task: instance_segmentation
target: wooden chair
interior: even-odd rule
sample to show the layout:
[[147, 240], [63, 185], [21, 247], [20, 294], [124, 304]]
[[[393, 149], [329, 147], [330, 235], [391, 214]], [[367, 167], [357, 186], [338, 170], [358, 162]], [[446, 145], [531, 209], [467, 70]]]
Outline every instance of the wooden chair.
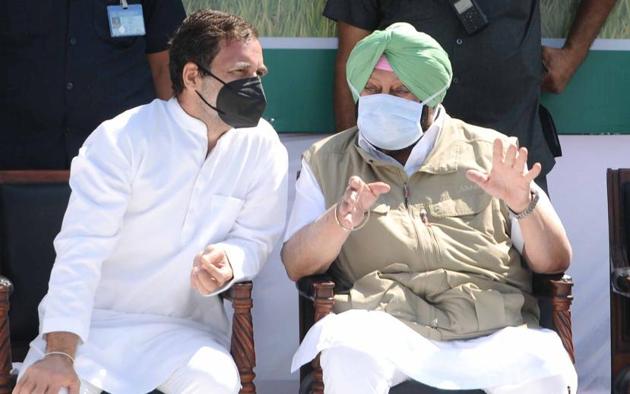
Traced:
[[[558, 334], [572, 361], [575, 362], [572, 338], [571, 313], [570, 309], [572, 301], [572, 280], [569, 276], [561, 274], [549, 275], [538, 275], [534, 276], [533, 286], [534, 292], [538, 299], [541, 310], [541, 325], [547, 328], [554, 329]], [[330, 274], [307, 276], [297, 282], [299, 295], [300, 337], [300, 343], [312, 325], [332, 311], [334, 304], [334, 293], [346, 291], [340, 288]], [[324, 387], [322, 370], [319, 363], [319, 356], [309, 365], [303, 366], [300, 371], [300, 394], [323, 394]], [[457, 391], [439, 390], [422, 384], [418, 382], [408, 381], [390, 389], [390, 393], [400, 394], [475, 393], [484, 393], [480, 390], [465, 390]]]
[[610, 275], [611, 331], [611, 366], [612, 388], [613, 393], [625, 394], [630, 393], [630, 169], [608, 169], [607, 174], [609, 225]]
[[[37, 306], [47, 291], [50, 272], [55, 258], [53, 240], [61, 227], [62, 219], [67, 206], [70, 193], [68, 182], [69, 176], [68, 171], [0, 171], [0, 394], [10, 393], [16, 381], [16, 375], [12, 373], [12, 361], [22, 361], [28, 350], [29, 343], [38, 333], [38, 323]], [[254, 383], [255, 354], [251, 311], [252, 305], [252, 282], [236, 283], [223, 297], [231, 301], [234, 309], [231, 345], [231, 352], [239, 371], [242, 387], [240, 394], [255, 394], [256, 390]]]

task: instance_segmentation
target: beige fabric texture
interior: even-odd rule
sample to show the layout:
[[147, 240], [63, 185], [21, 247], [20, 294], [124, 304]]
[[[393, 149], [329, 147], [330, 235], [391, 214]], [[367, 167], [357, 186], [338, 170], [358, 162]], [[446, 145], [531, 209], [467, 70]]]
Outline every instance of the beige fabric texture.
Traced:
[[[357, 175], [367, 182], [382, 181], [391, 185], [391, 191], [381, 196], [371, 209], [371, 217], [365, 227], [352, 233], [344, 244], [335, 264], [341, 280], [353, 286], [348, 294], [336, 296], [335, 312], [351, 309], [381, 310], [389, 313], [429, 339], [446, 340], [471, 338], [491, 333], [503, 327], [525, 324], [530, 327], [538, 327], [539, 312], [536, 299], [531, 295], [531, 274], [511, 242], [509, 212], [504, 202], [492, 197], [466, 178], [467, 169], [491, 170], [493, 142], [498, 137], [505, 143], [515, 141], [495, 131], [478, 127], [447, 117], [433, 149], [419, 170], [408, 177], [402, 167], [374, 159], [357, 145], [357, 128], [352, 128], [314, 144], [304, 155], [324, 195], [327, 208], [336, 203], [343, 194], [350, 176]], [[425, 213], [428, 225], [421, 220]], [[409, 194], [405, 203], [405, 186]]]

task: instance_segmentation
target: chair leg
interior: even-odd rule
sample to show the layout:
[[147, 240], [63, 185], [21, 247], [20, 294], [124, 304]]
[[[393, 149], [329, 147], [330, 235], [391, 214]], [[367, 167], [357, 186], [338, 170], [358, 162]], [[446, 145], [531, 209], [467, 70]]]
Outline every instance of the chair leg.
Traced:
[[254, 382], [255, 374], [253, 370], [255, 366], [255, 352], [252, 317], [251, 311], [253, 304], [251, 295], [252, 291], [252, 282], [234, 284], [232, 291], [232, 301], [234, 312], [231, 345], [231, 353], [238, 368], [242, 387], [239, 394], [256, 394], [256, 389]]
[[[318, 321], [330, 313], [331, 313], [334, 305], [334, 282], [322, 282], [313, 284], [315, 297], [314, 301], [315, 311], [315, 322]], [[318, 354], [316, 358], [312, 361], [313, 371], [313, 377], [312, 394], [324, 394], [323, 374], [320, 363], [320, 355]]]
[[8, 318], [9, 306], [9, 297], [13, 287], [10, 281], [4, 277], [0, 277], [0, 394], [7, 394], [11, 392], [13, 384], [13, 378], [11, 374], [12, 366], [12, 360], [10, 339], [9, 316]]
[[570, 277], [566, 276], [559, 280], [551, 280], [552, 290], [552, 313], [553, 323], [572, 362], [575, 364], [575, 358], [572, 338], [571, 305], [573, 300], [572, 291], [573, 282]]

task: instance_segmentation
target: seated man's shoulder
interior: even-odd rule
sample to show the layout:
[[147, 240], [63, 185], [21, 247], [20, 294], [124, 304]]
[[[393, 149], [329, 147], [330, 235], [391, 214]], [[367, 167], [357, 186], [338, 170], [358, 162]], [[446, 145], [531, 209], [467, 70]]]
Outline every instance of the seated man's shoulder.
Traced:
[[159, 113], [163, 111], [164, 102], [157, 99], [152, 102], [129, 109], [110, 119], [103, 122], [94, 133], [99, 132], [108, 134], [112, 138], [125, 138], [136, 139], [140, 138], [145, 134], [144, 130], [153, 129], [149, 123], [150, 121], [160, 122]]
[[357, 127], [355, 126], [324, 138], [314, 143], [309, 149], [310, 154], [322, 155], [341, 154], [345, 154], [349, 146], [350, 146], [355, 142], [358, 131]]
[[493, 143], [498, 138], [502, 140], [504, 144], [516, 142], [514, 137], [510, 137], [496, 130], [467, 123], [459, 119], [451, 118], [449, 120], [454, 130], [458, 131], [461, 138], [471, 143], [479, 142], [486, 143]]

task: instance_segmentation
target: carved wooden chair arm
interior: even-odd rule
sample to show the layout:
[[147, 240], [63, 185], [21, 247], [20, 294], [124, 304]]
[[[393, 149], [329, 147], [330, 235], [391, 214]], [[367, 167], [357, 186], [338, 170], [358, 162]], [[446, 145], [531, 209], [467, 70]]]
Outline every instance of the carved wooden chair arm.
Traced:
[[612, 290], [616, 293], [626, 297], [630, 298], [630, 268], [615, 268], [611, 274], [611, 282]]
[[533, 282], [533, 291], [536, 296], [549, 298], [551, 302], [552, 321], [555, 329], [561, 339], [564, 346], [572, 361], [575, 363], [575, 358], [572, 337], [571, 310], [571, 306], [573, 299], [572, 291], [573, 281], [571, 277], [565, 274], [562, 273], [558, 274], [535, 274]]
[[[335, 283], [331, 276], [326, 274], [306, 276], [297, 281], [296, 286], [300, 296], [312, 301], [314, 309], [314, 317], [313, 322], [316, 322], [327, 315], [332, 312], [334, 301], [334, 293]], [[312, 370], [312, 384], [310, 388], [312, 394], [323, 394], [324, 389], [323, 380], [323, 375], [320, 363], [320, 357], [319, 355], [311, 362]]]
[[251, 311], [253, 306], [252, 295], [252, 291], [253, 285], [251, 281], [234, 283], [231, 288], [222, 294], [222, 297], [232, 302], [234, 312], [232, 328], [231, 349], [231, 353], [238, 368], [242, 387], [239, 394], [256, 394], [256, 388], [254, 383], [255, 375], [254, 370], [256, 363], [252, 317]]
[[316, 297], [316, 283], [320, 289], [322, 284], [326, 284], [325, 288], [331, 283], [334, 289], [335, 283], [333, 279], [330, 275], [326, 274], [318, 274], [304, 277], [300, 279], [296, 282], [296, 286], [298, 290], [300, 296], [314, 301]]

